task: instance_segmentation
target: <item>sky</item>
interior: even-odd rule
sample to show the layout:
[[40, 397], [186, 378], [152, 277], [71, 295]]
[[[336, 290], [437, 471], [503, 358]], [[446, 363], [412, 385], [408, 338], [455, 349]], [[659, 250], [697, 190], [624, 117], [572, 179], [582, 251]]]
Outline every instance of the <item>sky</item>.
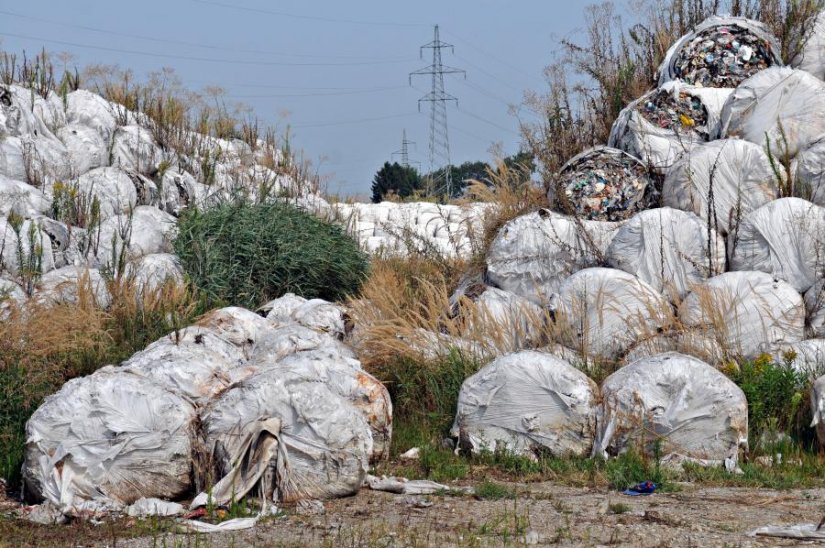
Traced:
[[139, 78], [165, 67], [173, 68], [186, 87], [196, 91], [212, 85], [226, 89], [226, 101], [247, 103], [262, 123], [282, 129], [290, 124], [293, 146], [303, 150], [323, 177], [329, 194], [368, 197], [373, 174], [387, 161], [399, 160], [403, 130], [410, 141], [410, 160], [420, 162], [421, 170], [428, 170], [429, 103], [418, 104], [418, 99], [430, 91], [430, 77], [415, 76], [410, 87], [409, 73], [432, 64], [432, 50], [419, 57], [419, 47], [433, 40], [433, 25], [439, 24], [442, 40], [455, 46], [443, 51], [443, 64], [466, 70], [466, 78], [460, 74], [445, 76], [445, 91], [458, 98], [458, 105], [448, 104], [448, 126], [452, 163], [491, 159], [491, 145], [500, 144], [507, 155], [519, 150], [518, 121], [509, 106], [521, 104], [525, 90], [546, 91], [543, 69], [552, 59], [562, 37], [574, 37], [583, 29], [585, 2], [550, 0], [495, 1], [491, 0], [421, 0], [415, 2], [315, 0], [295, 1], [238, 0], [142, 0], [136, 3], [119, 0], [36, 0], [0, 5], [0, 48], [10, 52], [34, 54], [44, 47], [51, 52], [71, 52], [78, 67], [100, 63], [131, 69]]

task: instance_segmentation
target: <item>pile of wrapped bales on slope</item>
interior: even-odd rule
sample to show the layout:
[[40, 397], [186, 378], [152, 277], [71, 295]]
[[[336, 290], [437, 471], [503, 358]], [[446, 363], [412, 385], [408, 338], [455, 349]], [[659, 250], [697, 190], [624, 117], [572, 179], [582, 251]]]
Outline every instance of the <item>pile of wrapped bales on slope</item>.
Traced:
[[386, 388], [363, 370], [350, 349], [340, 340], [343, 310], [325, 301], [307, 301], [290, 295], [269, 304], [267, 317], [237, 307], [214, 310], [196, 324], [162, 338], [117, 366], [108, 366], [88, 376], [72, 380], [37, 409], [27, 424], [26, 458], [23, 473], [28, 497], [48, 501], [69, 516], [121, 510], [142, 498], [172, 500], [195, 497], [193, 507], [204, 505], [209, 497], [216, 504], [225, 504], [251, 493], [275, 502], [336, 497], [356, 493], [365, 479], [368, 463], [388, 455], [393, 411]]

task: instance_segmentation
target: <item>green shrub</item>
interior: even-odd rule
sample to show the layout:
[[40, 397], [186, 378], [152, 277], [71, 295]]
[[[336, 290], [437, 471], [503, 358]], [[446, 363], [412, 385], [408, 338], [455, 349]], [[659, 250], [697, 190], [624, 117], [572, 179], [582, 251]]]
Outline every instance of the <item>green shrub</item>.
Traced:
[[225, 303], [253, 308], [290, 291], [307, 298], [321, 298], [334, 301], [357, 292], [365, 278], [368, 266], [367, 259], [356, 243], [339, 229], [285, 203], [253, 204], [230, 202], [202, 211], [194, 208], [184, 211], [179, 220], [179, 234], [174, 245], [175, 251], [194, 284], [202, 290], [213, 303]]

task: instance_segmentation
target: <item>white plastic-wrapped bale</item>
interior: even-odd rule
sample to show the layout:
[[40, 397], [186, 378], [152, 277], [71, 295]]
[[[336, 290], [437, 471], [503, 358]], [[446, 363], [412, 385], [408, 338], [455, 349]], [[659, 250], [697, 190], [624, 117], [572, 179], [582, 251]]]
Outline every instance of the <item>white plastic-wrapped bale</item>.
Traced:
[[806, 326], [808, 336], [812, 338], [825, 338], [825, 278], [819, 278], [804, 295], [804, 300], [806, 312]]
[[85, 90], [78, 90], [67, 94], [66, 101], [68, 122], [83, 125], [96, 131], [108, 147], [112, 141], [117, 125], [115, 117], [115, 107], [99, 95]]
[[713, 329], [717, 339], [729, 354], [746, 358], [754, 358], [776, 344], [798, 342], [804, 338], [805, 310], [803, 299], [792, 286], [763, 272], [729, 272], [710, 279], [695, 288], [685, 299], [680, 307], [679, 316], [683, 324], [689, 327]]
[[[359, 362], [333, 356], [317, 352], [303, 352], [287, 356], [274, 364], [268, 364], [264, 367], [275, 369], [293, 382], [321, 382], [334, 393], [344, 398], [363, 414], [371, 430], [372, 440], [371, 461], [377, 461], [389, 457], [392, 428], [392, 403], [387, 388], [374, 377], [361, 369]], [[251, 365], [255, 365], [254, 359]]]
[[805, 198], [818, 205], [825, 206], [825, 135], [822, 135], [797, 155], [795, 164], [796, 168], [792, 180], [795, 187], [795, 195]]
[[123, 259], [128, 261], [135, 260], [147, 255], [161, 253], [170, 253], [172, 249], [172, 234], [176, 226], [175, 218], [163, 211], [151, 206], [137, 206], [130, 212], [112, 216], [103, 221], [95, 235], [98, 264], [106, 266], [116, 265]]
[[727, 139], [707, 143], [695, 148], [692, 153], [681, 158], [668, 172], [663, 185], [663, 202], [665, 206], [691, 212], [699, 216], [722, 236], [727, 236], [730, 230], [742, 216], [775, 199], [778, 194], [776, 178], [769, 159], [761, 146], [746, 141]]
[[209, 187], [200, 183], [188, 172], [173, 168], [165, 170], [160, 180], [159, 197], [160, 208], [173, 215], [179, 215], [182, 209], [190, 205], [207, 205], [210, 192]]
[[167, 284], [182, 286], [184, 282], [184, 273], [177, 256], [169, 253], [156, 253], [146, 255], [136, 260], [127, 263], [125, 273], [127, 279], [133, 279], [137, 288], [141, 294], [157, 291]]
[[825, 446], [825, 375], [817, 379], [814, 383], [810, 395], [810, 400], [813, 416], [811, 426], [816, 428], [817, 437], [821, 446]]
[[138, 204], [138, 197], [135, 185], [131, 177], [124, 171], [115, 167], [104, 167], [94, 169], [82, 175], [77, 179], [76, 188], [78, 193], [88, 199], [89, 203], [96, 197], [100, 205], [100, 213], [101, 219], [106, 219], [114, 215], [127, 212]]
[[26, 296], [22, 289], [17, 283], [7, 279], [0, 278], [0, 321], [5, 321], [9, 316], [14, 308], [20, 307], [26, 300]]
[[268, 336], [275, 333], [264, 318], [253, 312], [239, 307], [226, 307], [219, 309], [213, 310], [201, 317], [197, 323], [198, 326], [214, 331], [225, 339], [243, 350], [247, 358], [251, 357], [254, 351], [268, 340]]
[[287, 294], [262, 306], [258, 311], [266, 314], [267, 320], [274, 324], [283, 324], [294, 322], [305, 327], [324, 332], [338, 338], [343, 338], [347, 331], [347, 322], [348, 316], [345, 309], [341, 306], [321, 299], [306, 299], [291, 293]]
[[5, 136], [0, 139], [0, 175], [4, 175], [10, 178], [23, 181], [46, 188], [58, 181], [66, 180], [72, 175], [71, 164], [67, 149], [58, 139], [49, 133], [41, 135], [29, 135], [20, 137], [10, 136]]
[[728, 99], [722, 111], [721, 137], [738, 137], [770, 149], [777, 158], [794, 157], [812, 143], [825, 132], [825, 118], [819, 115], [825, 110], [825, 82], [804, 71], [777, 67], [760, 72], [742, 83]]
[[36, 118], [50, 131], [54, 133], [67, 124], [67, 116], [65, 106], [63, 100], [59, 94], [50, 90], [45, 98], [38, 93], [34, 93], [31, 109]]
[[66, 148], [72, 173], [77, 176], [99, 167], [109, 166], [109, 152], [107, 143], [101, 135], [94, 128], [76, 123], [62, 127], [57, 131], [56, 135]]
[[32, 217], [48, 212], [51, 206], [51, 202], [40, 190], [33, 186], [21, 181], [10, 179], [0, 174], [0, 216], [7, 217], [12, 211], [23, 218]]
[[791, 38], [790, 51], [795, 53], [789, 64], [794, 68], [803, 70], [813, 75], [821, 80], [825, 80], [825, 11], [822, 11], [808, 28], [806, 33]]
[[663, 296], [648, 284], [623, 271], [605, 268], [589, 268], [572, 275], [561, 285], [559, 292], [551, 306], [555, 313], [561, 343], [591, 357], [611, 361], [615, 360], [641, 338], [657, 333], [669, 326], [673, 318], [671, 306]]
[[799, 198], [783, 198], [769, 203], [745, 215], [735, 232], [729, 236], [728, 245], [730, 271], [759, 271], [767, 273], [788, 283], [800, 293], [806, 292], [825, 271], [825, 209]]
[[191, 440], [194, 433], [195, 409], [186, 399], [145, 378], [111, 368], [105, 368], [92, 375], [71, 380], [57, 393], [47, 398], [31, 417], [26, 426], [26, 453], [23, 474], [27, 494], [34, 498], [51, 502], [67, 514], [84, 503], [129, 504], [143, 497], [174, 499], [183, 495], [191, 488], [192, 456]]
[[121, 126], [115, 131], [111, 153], [112, 159], [112, 165], [125, 169], [132, 170], [145, 175], [153, 175], [164, 158], [162, 150], [155, 140], [151, 131], [138, 125]]
[[531, 351], [525, 351], [498, 358], [464, 381], [459, 393], [457, 411], [451, 434], [459, 439], [459, 448], [477, 453], [483, 451], [500, 451], [535, 458], [545, 453], [560, 457], [588, 455], [593, 443], [598, 387], [586, 375], [563, 360], [549, 354]]
[[680, 80], [691, 85], [720, 88], [735, 88], [748, 77], [771, 66], [782, 65], [780, 43], [761, 22], [740, 17], [712, 16], [705, 20], [690, 33], [677, 40], [669, 49], [658, 71], [660, 85], [673, 80]]
[[259, 333], [259, 338], [253, 348], [252, 359], [265, 360], [271, 363], [279, 360], [291, 354], [310, 351], [317, 351], [344, 358], [355, 358], [354, 352], [337, 338], [327, 333], [318, 331], [295, 323], [279, 326], [273, 326]]
[[225, 504], [233, 497], [240, 498], [255, 487], [268, 499], [289, 502], [307, 499], [324, 499], [355, 494], [360, 488], [365, 478], [372, 444], [370, 429], [363, 415], [349, 402], [319, 382], [291, 382], [274, 369], [251, 377], [225, 392], [206, 409], [201, 418], [207, 447], [211, 452], [220, 479], [209, 494], [203, 492], [191, 503], [194, 507], [206, 505], [210, 498], [218, 504]]
[[669, 297], [671, 301], [681, 300], [694, 284], [725, 271], [725, 241], [701, 219], [694, 214], [670, 208], [662, 208], [641, 212], [624, 224], [613, 238], [606, 254], [607, 263], [611, 266], [625, 271], [650, 284], [653, 288]]
[[463, 328], [469, 333], [475, 332], [482, 334], [495, 333], [498, 339], [497, 346], [500, 350], [505, 348], [511, 351], [533, 348], [540, 344], [546, 333], [545, 326], [548, 316], [542, 307], [523, 297], [497, 288], [487, 287], [479, 294], [474, 296], [467, 301], [459, 301], [456, 312], [464, 318]]
[[745, 395], [737, 385], [716, 369], [698, 359], [678, 353], [668, 353], [635, 362], [620, 369], [605, 380], [601, 388], [602, 402], [597, 417], [597, 432], [592, 455], [605, 458], [618, 455], [632, 448], [654, 454], [656, 444], [663, 455], [675, 454], [689, 458], [715, 462], [721, 465], [726, 461], [737, 462], [740, 447], [747, 446], [748, 432], [748, 407]]
[[31, 277], [54, 270], [54, 254], [50, 239], [47, 233], [40, 228], [39, 223], [33, 220], [24, 220], [19, 217], [7, 219], [0, 218], [0, 272], [6, 271], [14, 275]]
[[32, 136], [37, 132], [38, 122], [31, 109], [26, 90], [17, 86], [0, 86], [0, 135], [4, 138], [13, 137]]
[[686, 85], [680, 82], [668, 82], [659, 89], [649, 92], [626, 107], [618, 116], [611, 130], [608, 146], [620, 149], [641, 160], [657, 172], [664, 173], [682, 155], [688, 153], [697, 145], [718, 136], [721, 110], [732, 89], [700, 88]]
[[626, 365], [642, 359], [648, 359], [669, 352], [676, 352], [696, 358], [715, 366], [721, 365], [726, 357], [726, 352], [713, 333], [706, 329], [695, 328], [693, 329], [676, 329], [670, 332], [661, 333], [639, 341], [623, 356], [622, 363]]
[[538, 304], [546, 304], [551, 296], [568, 276], [584, 268], [595, 266], [602, 262], [610, 243], [620, 224], [595, 221], [583, 221], [544, 210], [511, 220], [499, 231], [491, 245], [487, 255], [487, 276], [492, 284], [502, 289], [529, 299]]
[[38, 281], [35, 296], [38, 302], [58, 304], [64, 303], [69, 304], [77, 304], [86, 294], [94, 299], [98, 306], [106, 309], [112, 300], [106, 284], [99, 270], [78, 266], [70, 265], [45, 273]]
[[234, 380], [232, 371], [243, 367], [245, 360], [244, 352], [212, 330], [192, 326], [162, 338], [135, 354], [120, 366], [123, 370], [149, 379], [175, 394], [181, 395], [202, 406], [228, 388]]
[[825, 373], [825, 339], [809, 339], [807, 340], [791, 343], [781, 343], [774, 346], [770, 349], [770, 355], [776, 363], [783, 364], [788, 364], [795, 370], [806, 375], [812, 380], [817, 378]]
[[587, 220], [610, 221], [621, 221], [648, 207], [652, 197], [653, 186], [648, 177], [647, 168], [640, 160], [620, 150], [607, 147], [596, 147], [585, 151], [569, 160], [561, 169], [558, 180], [548, 192], [549, 203], [557, 210], [570, 213]]

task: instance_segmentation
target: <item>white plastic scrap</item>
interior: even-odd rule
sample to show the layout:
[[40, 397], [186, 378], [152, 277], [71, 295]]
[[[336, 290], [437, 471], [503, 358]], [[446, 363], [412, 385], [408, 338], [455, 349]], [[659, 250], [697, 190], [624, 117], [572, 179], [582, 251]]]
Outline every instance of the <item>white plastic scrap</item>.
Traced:
[[429, 495], [452, 490], [449, 486], [428, 480], [409, 480], [405, 478], [390, 477], [384, 476], [379, 477], [371, 475], [367, 475], [365, 483], [371, 490], [380, 491], [403, 495]]
[[737, 460], [740, 447], [747, 444], [748, 422], [747, 400], [741, 389], [718, 370], [695, 358], [676, 353], [668, 353], [635, 362], [620, 369], [605, 380], [602, 386], [602, 402], [597, 419], [598, 427], [592, 456], [606, 457], [622, 453], [631, 447], [648, 452], [657, 441], [663, 454], [675, 453], [693, 458], [714, 461]]
[[796, 343], [804, 338], [805, 309], [802, 297], [788, 284], [762, 272], [730, 272], [715, 277], [696, 287], [686, 298], [680, 307], [679, 315], [683, 325], [715, 330], [716, 337], [729, 354], [753, 359], [777, 343]]
[[[696, 146], [716, 136], [719, 132], [720, 114], [725, 101], [733, 90], [725, 88], [705, 88], [689, 86], [681, 82], [673, 81], [666, 83], [659, 89], [645, 95], [628, 105], [618, 116], [611, 130], [608, 145], [622, 150], [639, 159], [656, 171], [664, 173], [682, 155], [688, 153]], [[686, 125], [680, 122], [675, 127], [667, 129], [655, 125], [640, 113], [640, 109], [644, 109], [647, 102], [660, 90], [677, 98], [683, 95], [700, 100], [707, 117], [701, 135], [693, 125]]]
[[610, 266], [623, 270], [636, 276], [675, 301], [682, 298], [696, 283], [725, 271], [725, 241], [700, 218], [690, 213], [668, 208], [642, 211], [624, 224], [615, 235], [607, 252], [607, 261]]
[[501, 451], [535, 458], [542, 452], [547, 451], [556, 456], [583, 456], [589, 452], [593, 442], [593, 432], [598, 388], [588, 377], [568, 363], [552, 355], [533, 351], [524, 351], [500, 357], [463, 382], [459, 395], [456, 417], [450, 433], [459, 439], [459, 447], [476, 453], [483, 451]]
[[671, 306], [663, 296], [648, 284], [621, 270], [602, 268], [589, 268], [581, 271], [568, 278], [561, 286], [552, 307], [554, 309], [562, 343], [589, 356], [610, 361], [615, 360], [641, 338], [652, 335], [669, 326], [673, 316]]
[[662, 197], [665, 206], [692, 212], [700, 217], [723, 236], [727, 235], [738, 218], [777, 198], [778, 192], [776, 175], [766, 154], [760, 145], [741, 140], [723, 139], [698, 146], [688, 155], [684, 156], [669, 169], [663, 185]]
[[114, 503], [129, 504], [143, 497], [173, 499], [186, 493], [191, 485], [191, 440], [195, 411], [191, 403], [148, 379], [112, 368], [105, 368], [92, 375], [71, 380], [57, 393], [51, 396], [35, 411], [26, 426], [26, 457], [23, 469], [23, 475], [27, 491], [36, 497], [48, 500], [66, 512], [73, 508], [82, 510], [85, 503], [96, 505]]
[[758, 528], [748, 533], [748, 537], [762, 537], [792, 539], [803, 541], [825, 541], [825, 529], [820, 529], [817, 524], [800, 524], [796, 525], [771, 525]]
[[154, 498], [141, 498], [129, 506], [126, 510], [127, 515], [133, 517], [163, 516], [165, 517], [183, 514], [185, 510], [182, 504]]
[[729, 237], [728, 246], [730, 258], [730, 271], [759, 271], [767, 273], [788, 283], [801, 293], [806, 292], [820, 278], [825, 267], [825, 209], [799, 198], [783, 198], [769, 203], [745, 215], [738, 227]]
[[825, 109], [825, 82], [806, 72], [785, 67], [774, 67], [760, 72], [743, 82], [728, 99], [722, 111], [721, 137], [739, 137], [763, 147], [768, 146], [776, 158], [794, 157], [817, 139], [825, 130], [825, 117], [820, 115]]
[[598, 221], [581, 221], [546, 210], [542, 210], [512, 220], [501, 229], [490, 247], [487, 257], [487, 275], [491, 283], [502, 289], [529, 299], [537, 304], [546, 304], [550, 297], [567, 277], [584, 268], [595, 266], [605, 254], [620, 224]]

